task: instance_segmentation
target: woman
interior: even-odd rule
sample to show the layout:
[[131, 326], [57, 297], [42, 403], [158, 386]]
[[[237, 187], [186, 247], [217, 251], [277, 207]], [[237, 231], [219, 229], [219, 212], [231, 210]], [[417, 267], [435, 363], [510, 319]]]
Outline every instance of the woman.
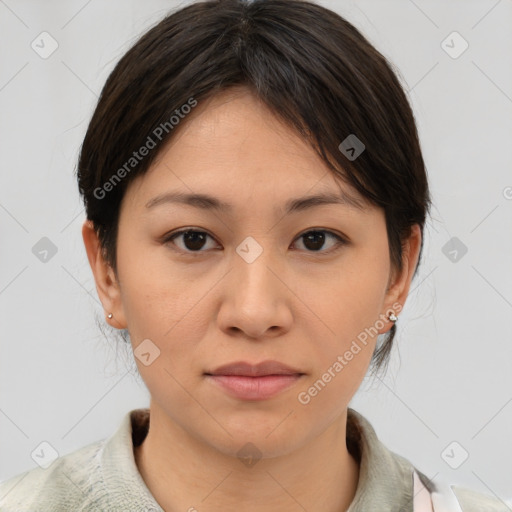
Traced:
[[37, 468], [1, 484], [1, 511], [39, 510], [264, 511], [317, 510], [339, 512], [437, 510], [509, 510], [501, 501], [465, 488], [446, 488], [429, 480], [406, 459], [386, 449], [365, 417], [348, 407], [370, 366], [377, 371], [386, 367], [399, 318], [420, 260], [425, 220], [430, 208], [429, 188], [412, 110], [390, 64], [351, 24], [333, 12], [312, 3], [296, 0], [223, 0], [194, 3], [164, 18], [125, 54], [107, 80], [81, 148], [77, 176], [87, 215], [81, 233], [108, 324], [129, 334], [138, 368], [151, 396], [150, 408], [129, 411], [116, 434], [58, 459], [47, 469]]

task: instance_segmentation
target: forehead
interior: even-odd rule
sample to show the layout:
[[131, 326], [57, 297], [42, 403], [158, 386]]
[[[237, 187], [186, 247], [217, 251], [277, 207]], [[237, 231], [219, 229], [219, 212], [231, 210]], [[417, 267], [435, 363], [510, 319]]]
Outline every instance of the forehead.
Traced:
[[[352, 187], [335, 176], [307, 141], [280, 120], [260, 101], [246, 89], [235, 89], [215, 96], [201, 104], [183, 121], [179, 129], [162, 149], [146, 174], [137, 178], [138, 184], [128, 190], [141, 208], [151, 208], [164, 202], [201, 205], [226, 212], [233, 211], [235, 203], [243, 204], [250, 200], [280, 204], [287, 198], [327, 195], [341, 197], [340, 204], [357, 209], [370, 206], [365, 199]], [[288, 201], [284, 208], [298, 211], [304, 203]], [[316, 197], [317, 204], [327, 200]]]

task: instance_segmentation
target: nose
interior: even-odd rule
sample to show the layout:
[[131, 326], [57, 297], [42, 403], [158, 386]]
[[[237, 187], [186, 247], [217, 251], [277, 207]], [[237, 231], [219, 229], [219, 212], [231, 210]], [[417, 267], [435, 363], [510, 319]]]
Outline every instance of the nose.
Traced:
[[[223, 280], [222, 299], [217, 319], [220, 329], [232, 336], [236, 334], [242, 337], [257, 339], [280, 336], [290, 329], [293, 319], [291, 308], [294, 295], [287, 280], [291, 278], [280, 264], [273, 258], [270, 250], [261, 250], [255, 258], [254, 247], [242, 243], [233, 259], [233, 267]], [[249, 246], [249, 251], [243, 252]]]

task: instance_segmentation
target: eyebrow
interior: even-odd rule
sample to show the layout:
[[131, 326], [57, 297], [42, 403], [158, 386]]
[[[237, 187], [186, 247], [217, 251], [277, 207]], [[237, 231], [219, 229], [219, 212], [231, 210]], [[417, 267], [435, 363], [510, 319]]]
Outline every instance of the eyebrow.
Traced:
[[[188, 205], [205, 210], [214, 210], [220, 212], [233, 212], [234, 206], [208, 194], [175, 192], [165, 192], [149, 200], [145, 205], [148, 210], [159, 205], [170, 203], [176, 203]], [[341, 190], [339, 194], [329, 193], [319, 194], [297, 198], [289, 200], [284, 204], [284, 210], [285, 214], [289, 214], [306, 210], [317, 206], [335, 204], [343, 205], [364, 211], [365, 207], [361, 201]]]

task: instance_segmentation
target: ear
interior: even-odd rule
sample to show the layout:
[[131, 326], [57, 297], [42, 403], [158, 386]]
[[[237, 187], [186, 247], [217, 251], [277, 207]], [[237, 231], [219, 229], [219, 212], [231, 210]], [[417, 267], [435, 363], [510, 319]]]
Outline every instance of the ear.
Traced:
[[411, 228], [411, 233], [404, 245], [402, 253], [402, 270], [400, 273], [392, 272], [392, 278], [387, 290], [384, 304], [385, 308], [382, 318], [384, 319], [385, 326], [379, 330], [379, 334], [383, 334], [390, 330], [393, 324], [387, 317], [392, 311], [397, 317], [403, 308], [408, 295], [413, 275], [417, 265], [421, 246], [421, 230], [419, 224], [414, 224]]
[[[127, 325], [122, 304], [120, 287], [113, 270], [111, 266], [107, 264], [103, 256], [98, 236], [93, 226], [92, 221], [86, 220], [82, 227], [82, 235], [87, 255], [94, 277], [99, 298], [105, 310], [106, 321], [115, 328], [122, 329], [126, 329]], [[110, 312], [114, 316], [111, 320], [107, 316]]]

